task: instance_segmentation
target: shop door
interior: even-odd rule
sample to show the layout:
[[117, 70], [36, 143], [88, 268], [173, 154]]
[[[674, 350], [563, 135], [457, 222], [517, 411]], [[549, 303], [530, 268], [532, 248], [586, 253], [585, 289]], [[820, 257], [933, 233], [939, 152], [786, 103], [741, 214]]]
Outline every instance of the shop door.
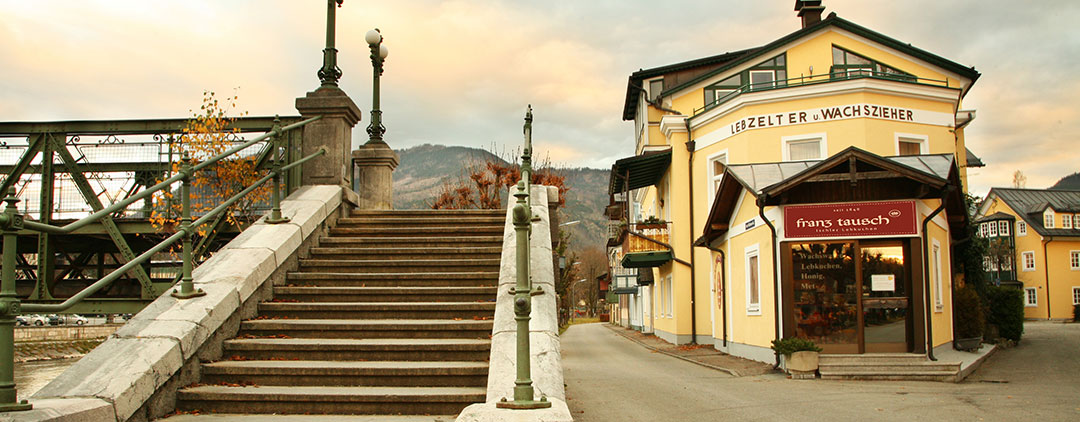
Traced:
[[860, 315], [863, 349], [865, 353], [907, 352], [911, 350], [912, 327], [910, 320], [910, 282], [905, 258], [907, 254], [902, 242], [889, 242], [881, 243], [859, 242], [861, 283], [861, 311]]

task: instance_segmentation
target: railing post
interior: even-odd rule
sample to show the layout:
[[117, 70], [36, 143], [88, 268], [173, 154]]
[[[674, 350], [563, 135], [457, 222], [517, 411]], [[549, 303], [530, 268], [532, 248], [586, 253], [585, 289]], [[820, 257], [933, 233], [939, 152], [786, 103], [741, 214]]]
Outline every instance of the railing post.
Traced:
[[281, 140], [284, 139], [280, 131], [280, 118], [275, 116], [274, 125], [272, 131], [275, 134], [271, 140], [271, 148], [273, 148], [271, 155], [272, 163], [272, 175], [273, 175], [271, 191], [272, 197], [272, 209], [270, 217], [265, 222], [269, 224], [277, 224], [289, 222], [290, 219], [282, 216], [280, 203], [281, 199], [280, 189], [281, 179], [280, 177], [282, 164], [282, 144]]
[[191, 159], [189, 154], [185, 151], [182, 157], [181, 171], [183, 175], [181, 190], [182, 211], [181, 218], [181, 229], [184, 233], [182, 248], [182, 277], [179, 290], [174, 290], [171, 295], [180, 299], [186, 299], [206, 295], [204, 291], [194, 288], [192, 274], [193, 261], [191, 240], [193, 233], [190, 198], [191, 170]]
[[14, 379], [14, 334], [15, 316], [19, 313], [20, 304], [15, 292], [15, 277], [17, 232], [22, 226], [23, 216], [16, 214], [16, 204], [18, 200], [15, 196], [15, 189], [11, 187], [3, 201], [7, 203], [1, 218], [3, 229], [3, 258], [0, 279], [0, 412], [9, 411], [29, 410], [32, 406], [25, 400], [17, 401], [17, 391]]

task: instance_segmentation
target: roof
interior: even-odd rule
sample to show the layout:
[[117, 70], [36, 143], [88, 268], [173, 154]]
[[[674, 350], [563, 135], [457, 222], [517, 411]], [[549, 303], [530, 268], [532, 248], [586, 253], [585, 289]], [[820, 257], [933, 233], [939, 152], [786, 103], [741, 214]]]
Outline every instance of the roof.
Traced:
[[1080, 213], [1080, 190], [1038, 189], [1003, 188], [992, 188], [987, 198], [996, 196], [1002, 200], [1032, 228], [1041, 235], [1048, 236], [1080, 236], [1080, 228], [1044, 228], [1042, 214], [1046, 208], [1052, 208], [1055, 212]]
[[[841, 18], [834, 13], [815, 24], [807, 26], [760, 47], [740, 51], [636, 72], [631, 75], [623, 115], [624, 120], [633, 120], [639, 94], [640, 81], [646, 78], [673, 72], [681, 66], [686, 66], [699, 62], [707, 62], [711, 64], [723, 63], [719, 67], [673, 87], [665, 88], [662, 95], [666, 96], [682, 90], [738, 66], [759, 58], [769, 52], [802, 37], [831, 26], [845, 30], [969, 79], [972, 86], [981, 74], [972, 67], [965, 66], [935, 54], [900, 41]], [[633, 85], [637, 74], [637, 88]]]
[[612, 167], [609, 185], [609, 195], [653, 185], [659, 182], [670, 165], [671, 159], [671, 148], [661, 151], [647, 151], [643, 154], [625, 158], [618, 160]]
[[973, 167], [985, 167], [985, 163], [978, 157], [968, 148], [965, 148], [966, 152], [966, 167], [972, 168]]
[[744, 50], [726, 53], [677, 63], [653, 68], [640, 70], [631, 74], [628, 81], [623, 113], [623, 120], [633, 120], [640, 96], [639, 91], [643, 89], [642, 80], [671, 73], [703, 67], [721, 65], [757, 49], [752, 48]]
[[998, 220], [1015, 220], [1015, 217], [1013, 215], [1002, 212], [996, 212], [996, 213], [979, 218], [975, 221], [978, 222], [991, 221]]
[[[744, 189], [757, 198], [758, 206], [764, 206], [803, 203], [837, 202], [902, 199], [932, 197], [945, 197], [950, 226], [958, 233], [967, 221], [963, 197], [958, 187], [960, 182], [953, 154], [882, 157], [855, 147], [848, 148], [824, 160], [730, 165], [725, 168], [725, 175], [718, 188], [702, 236], [696, 243], [710, 242], [726, 232], [740, 193]], [[837, 184], [847, 185], [850, 181], [851, 187], [837, 188]], [[855, 182], [864, 187], [855, 190]]]
[[[740, 183], [757, 196], [769, 187], [789, 180], [811, 168], [820, 164], [825, 160], [812, 160], [808, 161], [783, 162], [737, 165], [728, 165], [728, 170]], [[921, 155], [881, 157], [922, 173], [942, 179], [946, 179], [953, 162], [953, 154], [936, 154], [932, 155]]]

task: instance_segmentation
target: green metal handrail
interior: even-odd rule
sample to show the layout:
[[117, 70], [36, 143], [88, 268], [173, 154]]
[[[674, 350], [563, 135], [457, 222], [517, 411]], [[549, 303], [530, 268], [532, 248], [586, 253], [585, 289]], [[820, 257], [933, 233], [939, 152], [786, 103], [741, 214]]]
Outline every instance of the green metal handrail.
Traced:
[[[280, 174], [327, 153], [325, 146], [316, 152], [286, 165], [281, 165], [279, 139], [282, 134], [322, 118], [318, 116], [283, 127], [276, 123], [269, 132], [212, 157], [196, 165], [191, 165], [190, 157], [185, 154], [181, 169], [177, 174], [126, 199], [64, 226], [56, 226], [27, 220], [16, 212], [18, 199], [12, 186], [4, 199], [6, 206], [0, 217], [0, 227], [3, 231], [3, 266], [0, 270], [0, 411], [26, 410], [32, 407], [26, 400], [18, 401], [14, 380], [14, 324], [16, 315], [25, 312], [59, 312], [70, 308], [111, 283], [127, 272], [143, 264], [178, 241], [183, 241], [183, 264], [180, 288], [171, 295], [183, 299], [206, 295], [194, 287], [192, 276], [191, 238], [198, 227], [211, 221], [242, 198], [269, 181], [274, 180], [272, 199], [274, 207], [267, 223], [280, 223], [286, 221], [280, 214]], [[15, 293], [16, 244], [18, 231], [22, 229], [54, 234], [65, 234], [99, 221], [137, 201], [148, 197], [156, 192], [169, 188], [177, 181], [181, 182], [182, 212], [181, 226], [177, 232], [105, 276], [58, 304], [21, 304]], [[231, 197], [193, 222], [190, 211], [190, 178], [198, 171], [268, 138], [273, 140], [273, 167], [270, 173]]]
[[530, 195], [532, 170], [531, 164], [532, 146], [531, 138], [533, 117], [530, 104], [525, 119], [524, 132], [525, 140], [522, 158], [521, 178], [517, 186], [517, 192], [513, 195], [518, 199], [512, 211], [512, 218], [516, 235], [516, 286], [510, 289], [509, 294], [513, 295], [516, 326], [516, 375], [513, 401], [503, 398], [495, 405], [500, 408], [519, 409], [551, 408], [552, 403], [544, 396], [536, 400], [531, 378], [529, 325], [531, 318], [531, 297], [543, 293], [542, 289], [532, 287], [530, 264], [531, 224], [535, 219], [532, 212]]
[[751, 92], [757, 92], [788, 87], [802, 86], [846, 80], [867, 78], [897, 81], [925, 85], [949, 87], [949, 81], [917, 77], [912, 75], [882, 72], [859, 68], [850, 68], [843, 72], [834, 72], [825, 74], [799, 77], [773, 81], [743, 84], [729, 93], [699, 108], [693, 110], [693, 117], [706, 112], [744, 93]]

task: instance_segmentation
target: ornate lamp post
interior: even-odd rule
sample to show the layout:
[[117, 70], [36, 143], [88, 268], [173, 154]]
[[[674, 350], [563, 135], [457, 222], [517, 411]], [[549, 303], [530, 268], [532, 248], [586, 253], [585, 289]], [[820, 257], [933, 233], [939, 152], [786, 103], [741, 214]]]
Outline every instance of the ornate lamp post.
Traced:
[[318, 73], [322, 87], [338, 87], [337, 81], [342, 75], [342, 71], [337, 65], [337, 50], [335, 47], [335, 22], [336, 18], [335, 3], [337, 7], [341, 7], [344, 0], [328, 0], [326, 42], [326, 46], [323, 51], [324, 55], [323, 60], [323, 64]]
[[383, 72], [383, 64], [385, 59], [388, 55], [388, 48], [382, 44], [383, 38], [378, 28], [366, 32], [365, 39], [368, 44], [371, 51], [371, 57], [373, 68], [373, 89], [371, 117], [371, 121], [366, 131], [369, 135], [369, 139], [368, 143], [383, 143], [382, 135], [386, 131], [381, 121], [380, 98], [380, 77]]

